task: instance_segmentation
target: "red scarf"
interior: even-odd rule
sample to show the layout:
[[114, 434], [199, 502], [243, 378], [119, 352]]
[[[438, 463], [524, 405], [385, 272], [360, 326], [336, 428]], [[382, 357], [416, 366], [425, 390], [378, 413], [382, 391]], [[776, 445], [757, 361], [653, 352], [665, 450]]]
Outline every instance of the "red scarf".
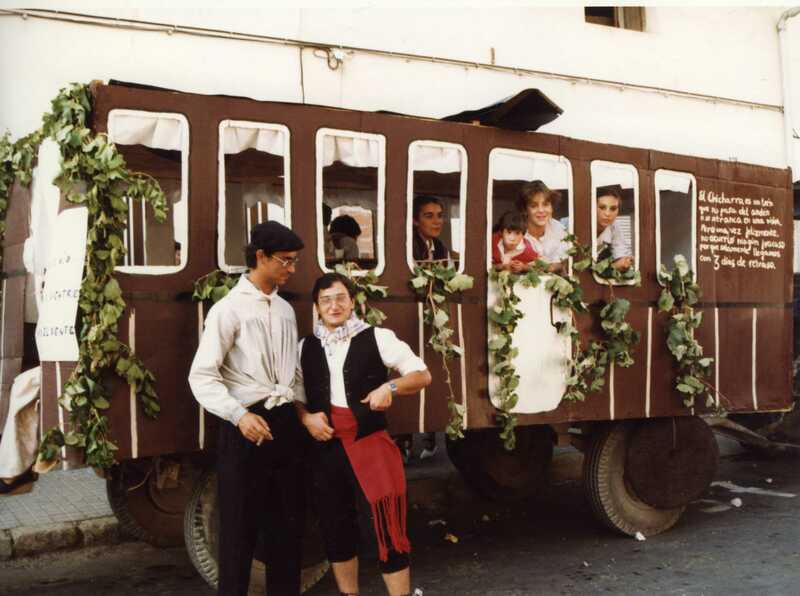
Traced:
[[331, 405], [331, 419], [335, 432], [335, 437], [340, 439], [352, 468], [372, 510], [380, 559], [385, 562], [388, 558], [389, 540], [393, 549], [398, 552], [410, 552], [410, 544], [406, 532], [406, 484], [401, 453], [386, 431], [375, 432], [356, 441], [357, 422], [350, 409]]

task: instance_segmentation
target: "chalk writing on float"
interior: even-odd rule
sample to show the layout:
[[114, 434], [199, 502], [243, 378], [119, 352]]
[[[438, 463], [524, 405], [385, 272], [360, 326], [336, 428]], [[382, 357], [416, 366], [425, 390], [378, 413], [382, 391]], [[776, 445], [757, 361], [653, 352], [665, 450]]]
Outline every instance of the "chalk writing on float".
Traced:
[[46, 326], [37, 328], [36, 332], [36, 336], [40, 338], [56, 337], [75, 336], [75, 329], [74, 325], [63, 325], [59, 326]]
[[783, 258], [786, 243], [781, 236], [782, 221], [773, 212], [774, 202], [768, 198], [731, 197], [709, 191], [701, 190], [698, 197], [699, 205], [699, 259], [701, 263], [712, 263], [715, 271], [724, 268], [774, 270], [778, 269], [778, 261]]

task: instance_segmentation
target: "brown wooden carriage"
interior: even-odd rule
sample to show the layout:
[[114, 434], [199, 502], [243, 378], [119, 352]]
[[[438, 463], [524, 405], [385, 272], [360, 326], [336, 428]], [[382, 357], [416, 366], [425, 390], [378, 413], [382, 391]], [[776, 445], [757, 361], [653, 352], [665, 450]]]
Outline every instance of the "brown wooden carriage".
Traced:
[[[372, 213], [372, 246], [390, 296], [376, 305], [388, 314], [387, 325], [416, 349], [424, 344], [420, 305], [409, 286], [409, 195], [419, 191], [448, 194], [453, 176], [409, 176], [410, 144], [421, 140], [461, 146], [465, 160], [459, 217], [463, 232], [458, 258], [476, 284], [451, 306], [457, 338], [466, 354], [452, 365], [456, 399], [466, 407], [467, 440], [451, 446], [451, 457], [472, 483], [492, 495], [524, 492], [540, 482], [554, 443], [574, 443], [586, 453], [585, 477], [590, 500], [601, 521], [623, 532], [653, 534], [673, 525], [690, 499], [705, 488], [713, 474], [717, 450], [706, 424], [695, 416], [706, 410], [688, 410], [674, 388], [675, 366], [665, 344], [665, 316], [657, 312], [657, 216], [667, 222], [671, 210], [659, 210], [655, 180], [658, 170], [692, 175], [691, 242], [703, 295], [699, 308], [706, 316], [697, 337], [715, 363], [713, 380], [728, 411], [761, 412], [785, 410], [791, 406], [792, 304], [792, 197], [789, 171], [457, 122], [220, 96], [206, 96], [112, 84], [94, 87], [94, 129], [105, 133], [113, 109], [183, 115], [188, 131], [188, 157], [183, 170], [173, 154], [120, 145], [133, 169], [143, 169], [175, 188], [175, 175], [188, 180], [188, 246], [161, 248], [186, 252], [185, 266], [163, 274], [118, 274], [128, 308], [121, 321], [121, 339], [131, 344], [156, 377], [162, 411], [157, 420], [145, 418], [126, 386], [116, 381], [109, 420], [121, 467], [110, 481], [112, 500], [122, 516], [156, 542], [180, 536], [184, 507], [206, 462], [203, 452], [213, 447], [216, 421], [198, 408], [186, 379], [202, 326], [203, 308], [190, 300], [193, 282], [234, 257], [218, 247], [221, 221], [264, 219], [260, 203], [245, 204], [235, 216], [218, 215], [221, 183], [285, 184], [282, 208], [291, 207], [290, 225], [307, 243], [297, 272], [283, 291], [296, 309], [301, 336], [312, 329], [311, 287], [321, 272], [321, 213], [317, 197], [320, 130], [349, 131], [381, 136], [385, 152], [377, 164], [380, 181], [364, 167], [339, 181], [350, 190], [383, 185], [382, 214]], [[490, 401], [487, 343], [489, 192], [507, 193], [508, 181], [493, 186], [490, 176], [492, 151], [498, 148], [556, 156], [569, 167], [568, 214], [578, 239], [592, 238], [592, 161], [627, 164], [637, 176], [635, 219], [642, 287], [618, 286], [614, 292], [632, 302], [629, 320], [642, 336], [632, 368], [617, 368], [603, 390], [580, 402], [564, 402], [549, 411], [519, 415], [517, 452], [504, 453], [492, 429], [496, 410]], [[783, 247], [769, 252], [769, 267], [721, 264], [712, 257], [721, 250], [704, 224], [712, 212], [722, 219], [723, 195], [768, 204], [761, 224], [751, 222], [751, 229], [774, 230]], [[389, 414], [393, 432], [443, 431], [449, 418], [440, 358], [426, 346], [424, 357], [435, 377], [425, 394], [398, 400]], [[265, 123], [281, 126], [289, 141], [282, 163], [248, 152], [220, 176], [222, 121]], [[44, 362], [42, 428], [58, 425], [57, 386], [69, 377], [71, 362]], [[587, 303], [606, 298], [608, 289], [586, 273], [580, 275]], [[598, 333], [590, 317], [580, 317], [581, 332], [587, 337]], [[144, 223], [130, 243], [142, 253]], [[520, 393], [535, 392], [537, 387], [521, 386]]]

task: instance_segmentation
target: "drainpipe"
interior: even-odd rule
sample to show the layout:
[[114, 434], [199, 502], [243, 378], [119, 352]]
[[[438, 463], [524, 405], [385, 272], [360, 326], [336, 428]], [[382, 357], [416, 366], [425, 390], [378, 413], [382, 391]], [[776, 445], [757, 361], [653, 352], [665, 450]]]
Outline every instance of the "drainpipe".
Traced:
[[790, 50], [788, 36], [786, 32], [788, 21], [800, 13], [800, 7], [794, 7], [783, 12], [778, 20], [777, 27], [779, 38], [779, 47], [781, 62], [781, 72], [783, 99], [785, 149], [787, 165], [793, 168], [792, 176], [794, 181], [800, 179], [800, 165], [795, 164], [793, 147], [794, 143], [794, 133], [793, 126], [794, 122], [791, 73], [790, 66]]

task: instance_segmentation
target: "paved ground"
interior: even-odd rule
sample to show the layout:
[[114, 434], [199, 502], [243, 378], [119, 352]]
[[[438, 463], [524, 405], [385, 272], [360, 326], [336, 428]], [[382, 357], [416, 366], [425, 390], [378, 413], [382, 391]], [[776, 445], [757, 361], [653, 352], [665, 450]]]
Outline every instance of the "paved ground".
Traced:
[[[531, 501], [510, 506], [485, 503], [457, 492], [442, 514], [418, 509], [412, 513], [413, 569], [414, 583], [425, 588], [425, 595], [494, 596], [582, 594], [798, 595], [800, 583], [800, 495], [800, 462], [796, 459], [760, 460], [726, 449], [715, 484], [704, 498], [692, 504], [674, 530], [643, 542], [613, 534], [599, 528], [591, 517], [575, 477], [580, 458], [573, 454], [562, 455], [556, 468], [556, 484]], [[9, 596], [28, 594], [63, 596], [97, 593], [113, 596], [137, 594], [212, 595], [194, 572], [182, 549], [158, 550], [139, 543], [126, 543], [110, 549], [90, 549], [0, 564], [0, 593]], [[372, 559], [363, 561], [361, 595], [383, 594]], [[309, 592], [309, 596], [334, 596], [336, 591], [330, 574]], [[445, 538], [448, 532], [459, 539], [455, 544]], [[740, 498], [740, 508], [730, 502]]]
[[101, 479], [91, 469], [67, 470], [54, 471], [41, 476], [30, 493], [10, 496], [0, 498], [0, 531], [26, 526], [34, 526], [50, 524], [58, 522], [69, 522], [112, 515], [106, 495], [105, 480]]

